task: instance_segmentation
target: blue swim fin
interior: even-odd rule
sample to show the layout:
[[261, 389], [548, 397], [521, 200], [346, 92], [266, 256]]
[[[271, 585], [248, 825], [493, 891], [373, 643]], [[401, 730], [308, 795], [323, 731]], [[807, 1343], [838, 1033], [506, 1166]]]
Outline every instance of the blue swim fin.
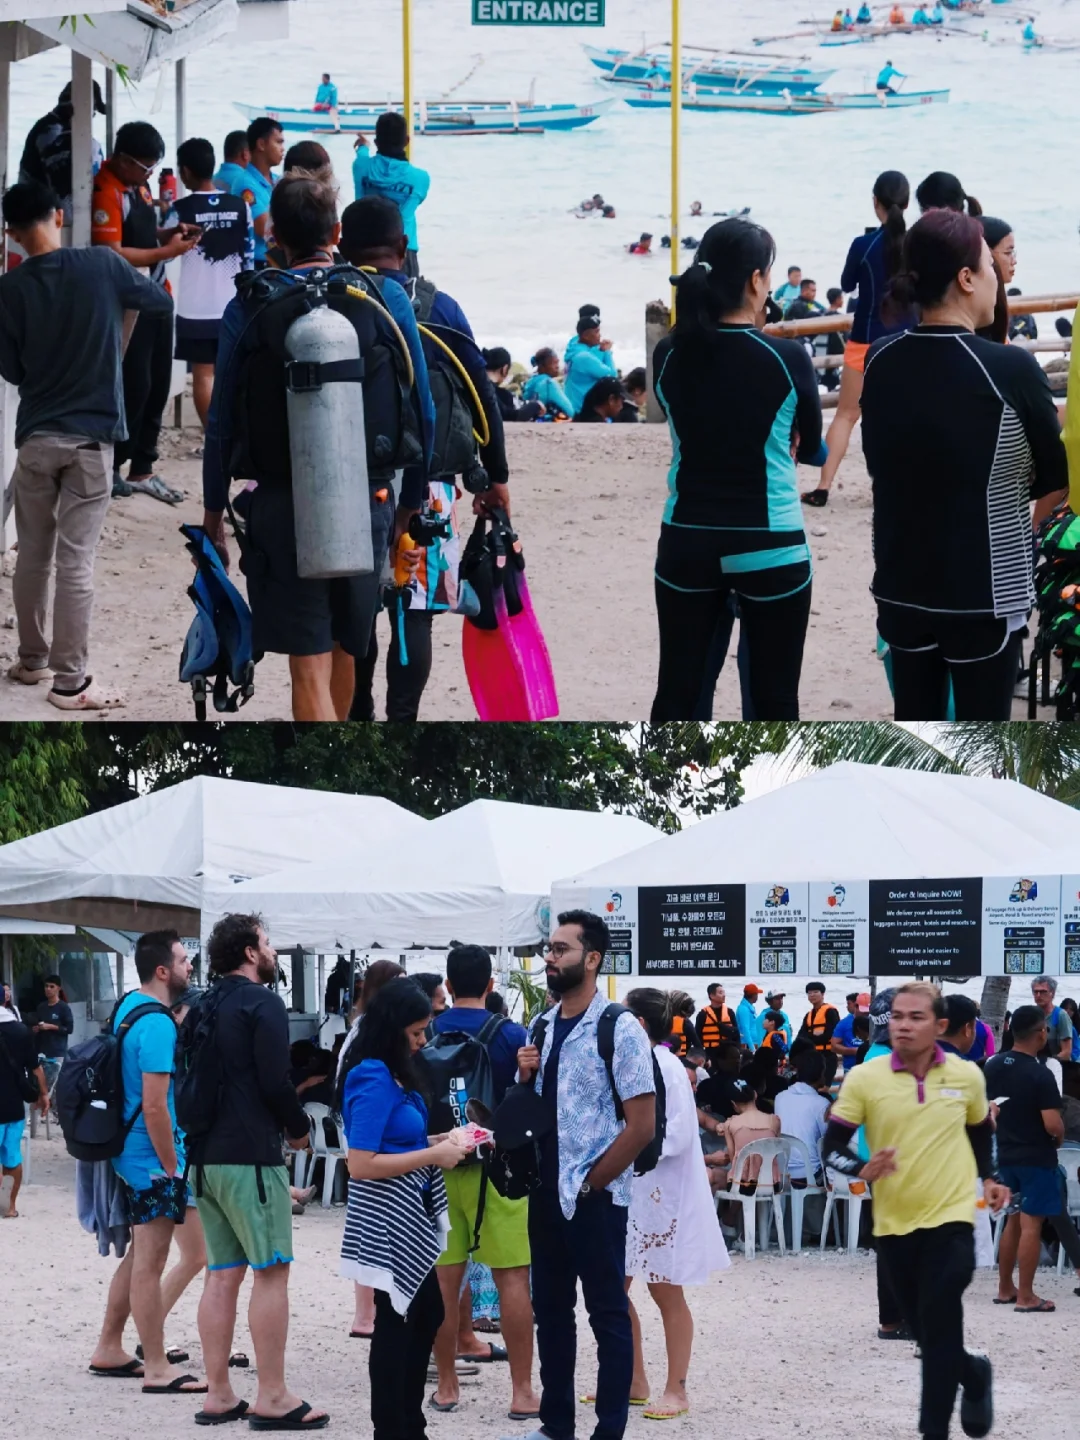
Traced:
[[183, 525], [179, 527], [196, 567], [196, 577], [188, 592], [197, 610], [185, 639], [179, 667], [179, 680], [192, 686], [197, 720], [206, 720], [206, 694], [212, 694], [214, 709], [220, 713], [236, 712], [254, 694], [254, 669], [261, 656], [253, 651], [251, 610], [229, 578], [215, 547], [201, 526]]

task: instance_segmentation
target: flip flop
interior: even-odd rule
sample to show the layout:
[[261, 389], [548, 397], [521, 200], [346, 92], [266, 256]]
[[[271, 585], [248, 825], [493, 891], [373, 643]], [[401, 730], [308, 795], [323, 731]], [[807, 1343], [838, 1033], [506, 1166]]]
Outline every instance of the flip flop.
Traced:
[[1026, 1307], [1014, 1306], [1014, 1313], [1019, 1313], [1023, 1314], [1032, 1313], [1052, 1313], [1056, 1311], [1056, 1306], [1053, 1302], [1046, 1300], [1042, 1300], [1037, 1306], [1031, 1307]]
[[132, 493], [145, 494], [172, 506], [182, 503], [185, 497], [182, 492], [170, 488], [161, 477], [155, 474], [144, 480], [126, 482]]
[[429, 1400], [429, 1407], [439, 1413], [450, 1413], [456, 1411], [459, 1406], [459, 1402], [439, 1402], [434, 1391]]
[[142, 1394], [203, 1394], [208, 1392], [208, 1383], [199, 1383], [197, 1375], [184, 1374], [173, 1378], [167, 1385], [142, 1385]]
[[828, 503], [830, 490], [819, 488], [812, 491], [802, 493], [801, 498], [802, 503], [815, 508], [824, 508]]
[[243, 1352], [236, 1351], [232, 1353], [229, 1358], [229, 1366], [233, 1368], [248, 1368], [249, 1364], [249, 1357]]
[[526, 1412], [512, 1410], [507, 1413], [507, 1418], [514, 1422], [523, 1422], [540, 1418], [540, 1414], [539, 1410]]
[[204, 1410], [197, 1412], [194, 1418], [197, 1425], [216, 1425], [244, 1419], [250, 1406], [246, 1400], [241, 1400], [231, 1409], [225, 1412], [212, 1413]]
[[455, 1359], [472, 1364], [482, 1364], [502, 1362], [508, 1361], [508, 1353], [505, 1347], [489, 1341], [487, 1356], [474, 1354], [464, 1355], [458, 1355]]
[[53, 679], [53, 671], [47, 666], [36, 668], [30, 668], [21, 661], [17, 661], [7, 669], [7, 675], [9, 679], [25, 686], [31, 686]]
[[369, 1341], [373, 1339], [373, 1332], [365, 1332], [353, 1330], [350, 1330], [349, 1337]]
[[[631, 1407], [646, 1407], [649, 1403], [649, 1397], [642, 1399], [631, 1397], [628, 1402]], [[595, 1405], [595, 1394], [587, 1394], [579, 1397], [580, 1403], [587, 1405]]]
[[[171, 1364], [181, 1364], [187, 1362], [190, 1357], [188, 1352], [183, 1350], [178, 1347], [172, 1347], [166, 1350], [166, 1359]], [[136, 1357], [140, 1362], [144, 1360], [144, 1354], [143, 1347], [140, 1343], [136, 1348]]]
[[144, 1372], [142, 1360], [134, 1359], [117, 1366], [97, 1366], [92, 1364], [88, 1366], [89, 1373], [99, 1376], [110, 1378], [141, 1378]]
[[1012, 1297], [1003, 1299], [1004, 1298], [994, 1297], [992, 1301], [993, 1305], [1006, 1305], [1015, 1307], [1017, 1299], [1017, 1295]]
[[305, 1421], [304, 1417], [312, 1411], [312, 1405], [304, 1400], [300, 1405], [281, 1417], [265, 1417], [253, 1412], [247, 1416], [251, 1430], [312, 1430], [324, 1428], [329, 1422], [329, 1415], [324, 1415], [312, 1421]]
[[909, 1341], [913, 1339], [911, 1332], [906, 1327], [902, 1327], [894, 1330], [887, 1330], [880, 1328], [877, 1333], [877, 1337], [881, 1340], [904, 1340]]
[[672, 1410], [648, 1409], [642, 1410], [643, 1418], [653, 1420], [667, 1420], [674, 1419], [689, 1412], [689, 1405]]

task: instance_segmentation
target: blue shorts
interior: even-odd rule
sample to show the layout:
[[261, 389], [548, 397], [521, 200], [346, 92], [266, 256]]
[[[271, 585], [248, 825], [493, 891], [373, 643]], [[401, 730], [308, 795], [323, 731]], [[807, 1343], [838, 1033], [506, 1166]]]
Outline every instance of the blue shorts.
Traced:
[[1062, 1203], [1059, 1171], [1057, 1167], [1013, 1166], [999, 1166], [998, 1179], [1012, 1191], [1014, 1200], [1019, 1199], [1019, 1209], [1021, 1213], [1032, 1216], [1051, 1217], [1062, 1213]]
[[11, 1170], [22, 1165], [21, 1142], [25, 1126], [25, 1119], [0, 1125], [0, 1168]]
[[124, 1183], [129, 1221], [132, 1226], [148, 1223], [159, 1218], [169, 1219], [176, 1224], [184, 1224], [188, 1203], [188, 1190], [186, 1182], [182, 1177], [170, 1177], [162, 1175], [153, 1178], [149, 1187], [145, 1189], [136, 1189]]

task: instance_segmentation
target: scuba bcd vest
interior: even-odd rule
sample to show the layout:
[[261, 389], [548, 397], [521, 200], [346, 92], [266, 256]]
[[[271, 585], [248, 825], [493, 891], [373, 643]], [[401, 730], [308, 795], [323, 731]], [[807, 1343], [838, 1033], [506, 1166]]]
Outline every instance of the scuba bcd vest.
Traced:
[[[383, 281], [379, 277], [342, 265], [298, 273], [269, 270], [247, 272], [237, 279], [237, 290], [245, 309], [245, 326], [237, 346], [233, 439], [230, 472], [234, 478], [257, 480], [268, 487], [289, 487], [292, 481], [287, 404], [287, 368], [290, 362], [284, 339], [292, 323], [322, 301], [353, 324], [359, 342], [369, 481], [391, 480], [395, 471], [424, 460], [419, 414], [409, 382], [409, 366], [383, 296]], [[348, 287], [364, 291], [368, 300], [349, 295]]]
[[[423, 336], [429, 375], [429, 384], [435, 408], [435, 425], [431, 475], [470, 475], [478, 465], [473, 408], [460, 372], [438, 347]], [[412, 280], [407, 288], [419, 324], [436, 331], [448, 332], [448, 327], [436, 325], [431, 318], [438, 287], [422, 277]]]

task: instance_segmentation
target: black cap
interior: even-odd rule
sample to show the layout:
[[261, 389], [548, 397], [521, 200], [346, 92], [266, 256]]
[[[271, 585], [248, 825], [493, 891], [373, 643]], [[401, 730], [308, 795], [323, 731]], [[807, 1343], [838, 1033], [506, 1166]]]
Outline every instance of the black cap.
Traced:
[[[95, 113], [103, 115], [107, 114], [107, 108], [98, 82], [93, 80], [93, 108]], [[72, 85], [70, 81], [60, 93], [58, 104], [70, 104], [72, 96]]]

